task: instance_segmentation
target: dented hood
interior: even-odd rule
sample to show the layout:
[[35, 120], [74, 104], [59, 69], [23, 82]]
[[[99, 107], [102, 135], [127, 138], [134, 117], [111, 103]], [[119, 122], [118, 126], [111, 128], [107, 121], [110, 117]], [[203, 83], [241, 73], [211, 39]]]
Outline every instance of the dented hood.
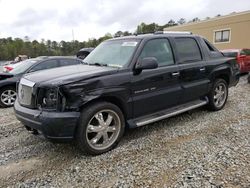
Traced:
[[117, 68], [109, 67], [92, 66], [86, 65], [76, 65], [72, 66], [69, 66], [40, 71], [32, 73], [25, 75], [25, 78], [31, 81], [36, 83], [36, 85], [62, 85], [67, 84], [72, 82], [76, 82], [81, 80], [88, 79], [94, 77], [105, 75], [117, 70]]

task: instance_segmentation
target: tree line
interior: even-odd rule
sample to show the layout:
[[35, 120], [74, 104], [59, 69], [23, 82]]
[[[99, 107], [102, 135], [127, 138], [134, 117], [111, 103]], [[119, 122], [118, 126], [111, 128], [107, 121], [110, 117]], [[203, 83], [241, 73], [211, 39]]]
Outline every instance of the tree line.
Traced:
[[[132, 33], [128, 31], [117, 31], [114, 35], [108, 33], [98, 39], [92, 38], [87, 41], [83, 41], [81, 42], [76, 40], [70, 41], [65, 41], [63, 40], [59, 42], [50, 40], [45, 40], [43, 39], [40, 41], [35, 40], [31, 41], [28, 36], [23, 37], [25, 39], [8, 37], [9, 38], [0, 38], [0, 60], [13, 60], [18, 54], [24, 55], [28, 55], [29, 57], [46, 56], [63, 56], [74, 55], [82, 48], [95, 47], [103, 41], [114, 37], [127, 36], [135, 34], [141, 34], [152, 33], [156, 31], [163, 31], [164, 28], [179, 25], [186, 23], [186, 21], [183, 17], [176, 22], [172, 19], [168, 21], [168, 23], [161, 25], [154, 23], [147, 24], [143, 23], [137, 26], [136, 31]], [[199, 18], [194, 18], [188, 22], [194, 22], [199, 21]]]

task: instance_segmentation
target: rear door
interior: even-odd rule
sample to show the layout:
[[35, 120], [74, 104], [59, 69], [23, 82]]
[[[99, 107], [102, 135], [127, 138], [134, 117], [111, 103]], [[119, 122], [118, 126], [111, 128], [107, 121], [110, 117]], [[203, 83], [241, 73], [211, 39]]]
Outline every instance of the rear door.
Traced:
[[144, 70], [139, 74], [133, 75], [132, 80], [132, 93], [134, 108], [134, 117], [138, 117], [143, 115], [155, 113], [156, 112], [173, 106], [178, 104], [180, 99], [181, 89], [179, 81], [179, 76], [178, 67], [175, 63], [171, 47], [168, 38], [161, 38], [159, 39], [152, 39], [147, 42], [144, 46], [139, 57], [141, 59], [148, 57], [155, 57], [158, 62], [158, 68], [150, 70]]
[[177, 55], [180, 74], [180, 83], [183, 89], [183, 91], [181, 99], [182, 103], [187, 102], [198, 99], [203, 96], [208, 92], [209, 85], [209, 81], [210, 82], [208, 78], [207, 67], [206, 61], [203, 59], [200, 47], [198, 41], [193, 37], [175, 37], [174, 40]]

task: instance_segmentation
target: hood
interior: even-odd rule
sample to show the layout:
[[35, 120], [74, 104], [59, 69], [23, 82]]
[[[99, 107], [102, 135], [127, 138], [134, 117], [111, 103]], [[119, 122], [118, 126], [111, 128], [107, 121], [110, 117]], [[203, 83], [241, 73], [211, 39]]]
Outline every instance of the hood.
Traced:
[[81, 80], [86, 79], [93, 77], [100, 76], [107, 74], [111, 73], [109, 72], [117, 71], [117, 68], [109, 67], [90, 66], [88, 65], [75, 65], [71, 66], [68, 66], [46, 70], [36, 72], [25, 75], [24, 77], [29, 80], [37, 84], [38, 85], [63, 85]]

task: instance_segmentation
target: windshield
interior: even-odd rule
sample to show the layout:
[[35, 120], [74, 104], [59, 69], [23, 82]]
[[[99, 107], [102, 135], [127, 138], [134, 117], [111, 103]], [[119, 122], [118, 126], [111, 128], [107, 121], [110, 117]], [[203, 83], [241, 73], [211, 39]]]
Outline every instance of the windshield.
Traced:
[[89, 64], [116, 67], [122, 67], [126, 64], [128, 63], [134, 52], [139, 42], [138, 40], [112, 40], [114, 41], [109, 41], [101, 43], [98, 47], [93, 50], [83, 61]]
[[35, 64], [38, 60], [32, 59], [28, 59], [30, 60], [25, 60], [17, 64], [16, 65], [13, 70], [12, 70], [8, 73], [14, 74], [18, 74], [25, 73], [31, 66]]

